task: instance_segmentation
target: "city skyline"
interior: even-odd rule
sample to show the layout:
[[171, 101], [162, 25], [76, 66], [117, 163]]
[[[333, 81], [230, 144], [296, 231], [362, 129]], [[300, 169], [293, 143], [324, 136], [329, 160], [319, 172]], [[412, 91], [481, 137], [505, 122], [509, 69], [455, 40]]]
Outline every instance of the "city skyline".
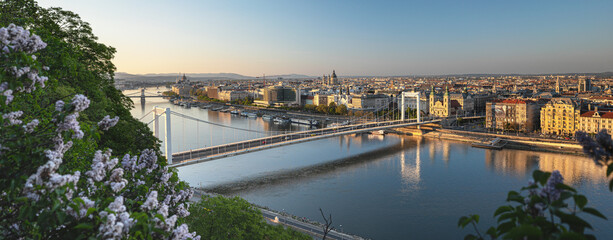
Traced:
[[337, 1], [302, 1], [294, 2], [272, 1], [255, 2], [241, 1], [207, 2], [186, 1], [179, 3], [160, 1], [114, 1], [106, 2], [84, 1], [39, 1], [45, 7], [55, 6], [78, 13], [84, 21], [89, 22], [100, 41], [117, 49], [114, 61], [118, 71], [134, 74], [183, 72], [190, 73], [235, 73], [248, 76], [299, 74], [318, 76], [329, 73], [333, 68], [342, 76], [388, 76], [466, 74], [527, 74], [604, 72], [613, 70], [613, 49], [607, 41], [613, 37], [613, 16], [607, 13], [613, 6], [611, 2], [544, 1], [540, 2], [500, 2], [478, 1], [467, 4], [450, 1], [424, 2], [380, 3]]

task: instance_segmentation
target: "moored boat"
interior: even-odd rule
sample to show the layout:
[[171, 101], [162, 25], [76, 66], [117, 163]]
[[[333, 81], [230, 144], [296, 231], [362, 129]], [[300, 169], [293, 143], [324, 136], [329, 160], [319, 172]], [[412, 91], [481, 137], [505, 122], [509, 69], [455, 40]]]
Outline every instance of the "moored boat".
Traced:
[[279, 124], [288, 124], [292, 121], [291, 120], [285, 117], [278, 117], [274, 118], [274, 123]]
[[499, 150], [503, 148], [506, 144], [505, 140], [504, 142], [501, 138], [495, 138], [495, 139], [491, 141], [488, 143], [472, 143], [471, 145], [472, 147], [490, 149]]
[[302, 124], [307, 125], [311, 125], [311, 121], [309, 120], [296, 118], [292, 118], [290, 119], [292, 123]]
[[379, 130], [375, 131], [372, 131], [371, 134], [376, 135], [385, 135], [385, 130]]

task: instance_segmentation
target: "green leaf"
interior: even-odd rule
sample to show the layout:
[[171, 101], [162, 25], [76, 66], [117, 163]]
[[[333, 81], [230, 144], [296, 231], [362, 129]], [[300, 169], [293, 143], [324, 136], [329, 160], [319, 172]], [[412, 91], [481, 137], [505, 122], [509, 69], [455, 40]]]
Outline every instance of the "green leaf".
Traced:
[[494, 216], [496, 216], [500, 214], [506, 212], [511, 211], [514, 209], [510, 206], [502, 206], [500, 207], [495, 211]]
[[586, 197], [582, 195], [574, 195], [573, 197], [575, 202], [579, 208], [579, 209], [583, 209], [585, 205], [586, 205], [588, 201]]
[[458, 227], [464, 228], [468, 223], [469, 219], [468, 217], [464, 216], [463, 216], [459, 218], [458, 223]]
[[609, 164], [607, 167], [606, 173], [608, 177], [609, 176], [610, 176], [613, 171], [613, 164]]
[[508, 232], [516, 226], [517, 225], [513, 222], [507, 222], [500, 224], [497, 228], [498, 232], [502, 233], [506, 233]]
[[535, 170], [533, 173], [533, 175], [534, 181], [539, 183], [542, 185], [544, 185], [547, 181], [551, 174], [550, 172], [544, 172], [539, 170]]
[[490, 227], [487, 231], [486, 233], [493, 239], [495, 239], [497, 237], [497, 233], [496, 228], [492, 227]]
[[90, 207], [90, 209], [89, 207], [85, 216], [89, 216], [91, 214], [96, 211], [96, 208]]
[[566, 240], [577, 240], [586, 239], [583, 235], [575, 232], [564, 232], [560, 234], [559, 239]]
[[564, 203], [565, 200], [570, 198], [574, 196], [575, 195], [569, 192], [562, 192], [560, 195], [560, 196], [557, 202], [562, 203]]
[[464, 239], [467, 240], [473, 240], [478, 239], [478, 237], [472, 234], [467, 234], [469, 235], [466, 235]]
[[516, 217], [516, 213], [514, 212], [508, 212], [510, 213], [505, 213], [499, 216], [497, 220], [498, 223], [502, 222], [502, 221]]
[[541, 239], [542, 232], [539, 228], [531, 225], [522, 225], [515, 228], [511, 229], [508, 233], [504, 235], [504, 239]]
[[576, 215], [564, 213], [560, 211], [555, 211], [554, 214], [559, 217], [562, 222], [568, 224], [571, 230], [582, 233], [586, 227], [587, 228], [592, 229], [592, 227], [589, 223], [577, 216]]
[[587, 208], [583, 208], [582, 211], [590, 214], [601, 218], [607, 220], [606, 216], [605, 216], [597, 210], [593, 208], [585, 207]]
[[474, 221], [476, 223], [480, 222], [479, 221], [479, 215], [471, 215], [471, 217], [470, 217], [472, 221]]
[[79, 224], [73, 228], [77, 229], [91, 229], [94, 227], [89, 223], [81, 223]]
[[556, 188], [570, 191], [576, 193], [577, 191], [573, 188], [565, 184], [561, 183], [560, 183], [556, 185]]

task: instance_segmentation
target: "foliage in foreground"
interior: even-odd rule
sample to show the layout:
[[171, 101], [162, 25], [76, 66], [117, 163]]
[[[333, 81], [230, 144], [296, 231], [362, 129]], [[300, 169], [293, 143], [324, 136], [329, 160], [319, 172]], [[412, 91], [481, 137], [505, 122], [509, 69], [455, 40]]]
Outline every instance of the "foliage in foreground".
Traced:
[[[116, 50], [112, 47], [99, 42], [90, 25], [81, 19], [78, 14], [58, 8], [44, 8], [40, 6], [33, 0], [0, 0], [0, 27], [5, 27], [11, 24], [20, 26], [39, 36], [48, 46], [36, 53], [37, 60], [49, 67], [44, 74], [49, 78], [46, 84], [45, 91], [37, 94], [44, 95], [48, 102], [26, 102], [21, 106], [31, 108], [35, 104], [46, 105], [51, 104], [58, 100], [68, 102], [73, 95], [81, 94], [91, 100], [91, 105], [80, 114], [80, 122], [84, 125], [94, 124], [106, 115], [117, 116], [121, 119], [116, 126], [100, 134], [95, 141], [88, 142], [92, 148], [112, 148], [116, 154], [137, 154], [146, 149], [153, 149], [159, 153], [158, 141], [146, 125], [138, 120], [131, 116], [130, 109], [134, 106], [133, 102], [114, 86], [114, 73], [116, 69], [112, 61]], [[85, 157], [82, 162], [76, 162], [66, 163], [77, 167], [83, 167], [89, 165], [92, 156]]]
[[[468, 234], [464, 239], [484, 239], [487, 235], [492, 239], [593, 239], [596, 237], [585, 232], [593, 227], [578, 214], [582, 213], [592, 215], [604, 219], [608, 219], [596, 209], [587, 207], [588, 199], [573, 188], [563, 183], [563, 178], [557, 169], [551, 173], [537, 170], [533, 172], [533, 179], [527, 187], [523, 187], [520, 192], [512, 191], [508, 193], [507, 201], [514, 204], [499, 207], [494, 214], [497, 220], [497, 225], [489, 228], [483, 235], [478, 229], [479, 215], [464, 216], [459, 219], [458, 226], [464, 228], [470, 225], [474, 228], [475, 234]], [[606, 165], [606, 176], [610, 179], [609, 190], [613, 192], [613, 181], [610, 177], [613, 172], [613, 141], [610, 134], [606, 130], [602, 130], [593, 138], [584, 132], [576, 132], [576, 138], [586, 154], [594, 159], [596, 165]]]
[[[189, 215], [186, 204], [193, 192], [182, 182], [178, 181], [176, 172], [165, 167], [163, 161], [159, 162], [155, 150], [143, 150], [140, 156], [124, 155], [121, 161], [117, 158], [113, 158], [111, 149], [95, 150], [100, 135], [118, 124], [120, 118], [107, 115], [96, 123], [87, 122], [83, 125], [78, 121], [86, 114], [85, 110], [96, 103], [81, 94], [75, 94], [69, 101], [55, 100], [46, 94], [45, 84], [49, 79], [46, 73], [51, 69], [40, 61], [39, 52], [48, 46], [40, 37], [19, 26], [12, 24], [0, 29], [0, 148], [0, 164], [2, 177], [0, 181], [0, 239], [35, 239], [42, 238], [65, 239], [81, 239], [90, 238], [113, 239], [129, 238], [142, 239], [200, 239], [195, 233], [190, 233], [186, 224], [177, 225], [178, 219]], [[84, 166], [65, 164], [76, 161], [92, 163]], [[90, 156], [92, 160], [82, 160]]]
[[280, 225], [274, 226], [266, 223], [260, 211], [254, 207], [247, 201], [239, 197], [228, 198], [221, 196], [212, 197], [204, 196], [199, 202], [192, 204], [189, 210], [191, 214], [185, 218], [185, 222], [190, 226], [190, 229], [194, 231], [205, 239], [215, 240], [236, 239], [303, 239], [305, 240], [313, 238], [288, 228], [287, 229]]

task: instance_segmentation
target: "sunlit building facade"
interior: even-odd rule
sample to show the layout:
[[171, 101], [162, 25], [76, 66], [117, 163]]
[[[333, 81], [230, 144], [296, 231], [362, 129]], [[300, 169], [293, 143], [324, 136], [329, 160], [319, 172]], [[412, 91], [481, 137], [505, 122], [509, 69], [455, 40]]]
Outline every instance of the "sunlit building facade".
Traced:
[[542, 133], [547, 134], [570, 136], [574, 135], [577, 130], [578, 122], [579, 124], [580, 107], [572, 98], [553, 98], [540, 110], [541, 124], [541, 129]]

